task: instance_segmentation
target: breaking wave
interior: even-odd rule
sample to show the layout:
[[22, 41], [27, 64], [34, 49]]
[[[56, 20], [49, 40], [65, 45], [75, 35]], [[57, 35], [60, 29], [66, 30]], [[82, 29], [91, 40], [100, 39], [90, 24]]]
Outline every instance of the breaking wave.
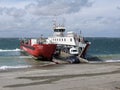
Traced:
[[16, 51], [20, 51], [22, 50], [17, 48], [15, 49], [0, 49], [0, 52], [11, 52], [14, 51], [12, 52]]
[[1, 65], [0, 70], [3, 70], [14, 69], [27, 68], [32, 67], [29, 65], [24, 66], [20, 65], [22, 66], [18, 65], [20, 66], [2, 66]]
[[89, 61], [89, 63], [120, 63], [120, 60], [104, 60], [102, 61]]
[[88, 60], [91, 62], [97, 63], [108, 62], [120, 62], [120, 54], [109, 54], [107, 55], [97, 55], [88, 57]]
[[120, 60], [105, 60], [105, 62], [120, 62]]

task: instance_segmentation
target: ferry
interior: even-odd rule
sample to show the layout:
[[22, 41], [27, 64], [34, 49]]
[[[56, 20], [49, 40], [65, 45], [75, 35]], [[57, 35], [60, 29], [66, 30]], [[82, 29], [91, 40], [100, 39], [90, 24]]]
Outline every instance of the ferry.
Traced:
[[55, 21], [53, 28], [53, 34], [52, 36], [45, 39], [46, 38], [42, 39], [43, 38], [37, 39], [30, 39], [26, 41], [24, 40], [21, 41], [20, 48], [24, 51], [31, 55], [32, 56], [37, 59], [48, 60], [52, 60], [53, 56], [54, 57], [60, 56], [61, 52], [64, 52], [70, 55], [77, 56], [80, 58], [86, 59], [84, 58], [86, 58], [86, 54], [87, 50], [91, 43], [90, 42], [85, 40], [81, 33], [79, 34], [76, 33], [71, 31], [67, 32], [67, 34], [65, 34], [65, 30], [66, 30], [64, 26], [65, 25], [57, 25]]

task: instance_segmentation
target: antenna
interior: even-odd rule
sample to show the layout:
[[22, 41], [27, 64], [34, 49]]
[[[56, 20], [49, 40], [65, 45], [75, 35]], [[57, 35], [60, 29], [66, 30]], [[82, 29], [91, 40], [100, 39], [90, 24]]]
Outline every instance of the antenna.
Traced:
[[82, 31], [80, 29], [80, 37], [82, 37]]
[[80, 34], [81, 36], [82, 32], [80, 29]]
[[63, 16], [63, 23], [62, 25], [64, 28], [65, 24], [65, 18]]
[[53, 28], [57, 26], [57, 18], [55, 14], [53, 21]]

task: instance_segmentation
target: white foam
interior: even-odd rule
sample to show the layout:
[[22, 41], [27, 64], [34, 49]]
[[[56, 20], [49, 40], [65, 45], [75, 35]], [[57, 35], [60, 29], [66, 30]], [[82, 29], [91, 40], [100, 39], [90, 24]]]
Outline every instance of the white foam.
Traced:
[[105, 60], [105, 62], [120, 62], [120, 60]]
[[102, 63], [106, 62], [107, 63], [111, 63], [118, 62], [119, 64], [120, 60], [103, 60], [101, 61], [89, 61], [89, 63]]
[[13, 69], [24, 68], [32, 67], [29, 65], [27, 66], [1, 66], [0, 69], [1, 70]]
[[22, 50], [17, 48], [15, 49], [0, 49], [0, 52], [7, 52], [16, 51], [20, 51]]
[[33, 58], [30, 56], [19, 56], [19, 58]]

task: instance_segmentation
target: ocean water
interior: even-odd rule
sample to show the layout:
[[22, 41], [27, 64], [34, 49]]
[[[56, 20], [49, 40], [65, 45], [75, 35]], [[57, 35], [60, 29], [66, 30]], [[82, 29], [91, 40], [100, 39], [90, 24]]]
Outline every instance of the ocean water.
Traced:
[[95, 61], [110, 62], [120, 62], [120, 38], [86, 38], [87, 40], [91, 42], [90, 48], [89, 48], [87, 53], [87, 57], [89, 60], [90, 61]]
[[30, 67], [30, 68], [33, 67], [43, 66], [48, 64], [48, 62], [42, 62], [35, 60], [30, 56], [26, 55], [22, 53], [21, 54], [20, 45], [20, 39], [18, 38], [0, 38], [0, 71], [4, 71], [3, 70], [5, 71], [17, 69], [27, 68]]
[[[13, 69], [22, 68], [26, 68], [36, 66], [47, 64], [46, 62], [42, 63], [40, 61], [36, 61], [29, 56], [23, 55], [21, 52], [20, 47], [19, 49], [20, 45], [20, 43], [19, 45], [20, 39], [18, 38], [0, 38], [0, 71], [3, 70]], [[88, 50], [86, 58], [91, 62], [120, 62], [120, 38], [84, 38], [87, 40], [91, 42], [91, 44]]]

